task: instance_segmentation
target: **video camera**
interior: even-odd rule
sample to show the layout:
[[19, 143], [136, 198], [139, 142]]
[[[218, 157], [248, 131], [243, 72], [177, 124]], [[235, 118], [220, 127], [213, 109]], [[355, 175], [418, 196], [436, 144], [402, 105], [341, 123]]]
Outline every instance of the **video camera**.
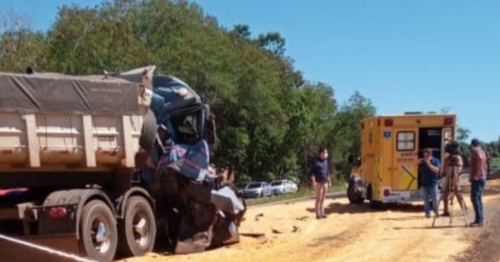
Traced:
[[450, 141], [450, 142], [446, 144], [445, 149], [445, 153], [447, 153], [451, 155], [456, 155], [460, 154], [460, 145], [455, 141]]

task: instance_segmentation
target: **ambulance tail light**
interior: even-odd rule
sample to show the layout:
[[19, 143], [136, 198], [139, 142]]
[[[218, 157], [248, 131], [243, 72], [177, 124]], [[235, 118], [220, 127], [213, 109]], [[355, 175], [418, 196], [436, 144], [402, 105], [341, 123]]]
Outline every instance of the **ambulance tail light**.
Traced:
[[393, 119], [385, 119], [384, 122], [384, 126], [388, 127], [392, 127], [394, 123], [393, 124]]
[[454, 121], [452, 117], [447, 117], [445, 118], [444, 119], [444, 125], [453, 125], [454, 123]]
[[384, 195], [384, 197], [386, 197], [390, 196], [391, 190], [389, 189], [384, 189], [383, 193]]

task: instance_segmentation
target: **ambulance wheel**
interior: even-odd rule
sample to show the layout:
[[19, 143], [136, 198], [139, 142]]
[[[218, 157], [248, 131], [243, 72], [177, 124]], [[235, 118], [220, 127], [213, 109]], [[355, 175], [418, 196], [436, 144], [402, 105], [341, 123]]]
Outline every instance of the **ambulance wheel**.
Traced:
[[379, 201], [373, 200], [373, 193], [371, 185], [369, 185], [367, 191], [367, 195], [369, 202], [369, 207], [373, 209], [378, 209], [382, 208], [383, 204], [381, 201]]
[[354, 184], [355, 183], [349, 183], [349, 185], [347, 189], [347, 195], [348, 199], [351, 204], [362, 204], [364, 203], [364, 199], [361, 192], [356, 192], [356, 188]]
[[383, 207], [383, 203], [380, 201], [372, 200], [371, 199], [369, 203], [370, 207], [370, 208], [375, 209], [381, 209]]

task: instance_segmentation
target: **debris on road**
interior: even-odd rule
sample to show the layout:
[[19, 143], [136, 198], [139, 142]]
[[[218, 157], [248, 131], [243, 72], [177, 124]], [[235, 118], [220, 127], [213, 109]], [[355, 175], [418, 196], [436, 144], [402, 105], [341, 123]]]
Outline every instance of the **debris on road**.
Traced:
[[[413, 204], [411, 209], [398, 206], [391, 207], [392, 212], [385, 210], [371, 213], [368, 205], [356, 206], [350, 205], [347, 198], [336, 200], [330, 208], [330, 216], [318, 223], [314, 218], [314, 211], [307, 211], [311, 202], [300, 202], [291, 206], [279, 205], [256, 206], [248, 209], [246, 216], [251, 218], [241, 226], [241, 244], [214, 251], [183, 256], [164, 257], [159, 259], [137, 258], [129, 262], [185, 262], [192, 261], [215, 262], [247, 262], [271, 260], [274, 262], [307, 261], [311, 262], [324, 261], [332, 262], [397, 261], [403, 257], [409, 262], [432, 261], [453, 261], [458, 262], [467, 260], [455, 260], [453, 256], [465, 251], [470, 244], [467, 240], [475, 238], [470, 234], [479, 234], [493, 232], [493, 225], [486, 227], [473, 229], [455, 228], [430, 228], [422, 213], [423, 207], [421, 203]], [[500, 188], [500, 179], [486, 183], [485, 192], [485, 206], [487, 219], [496, 219], [499, 215], [500, 205], [495, 205], [500, 198], [500, 194], [491, 190], [497, 182], [496, 188]], [[483, 245], [476, 250], [484, 250], [488, 243], [497, 244], [496, 235], [492, 234]], [[256, 222], [253, 218], [262, 213], [266, 218]], [[299, 233], [291, 233], [294, 226], [299, 228]], [[422, 250], [439, 250], [439, 252], [422, 252]], [[272, 228], [282, 232], [282, 234], [273, 233]], [[484, 255], [493, 257], [494, 253], [484, 253]], [[299, 220], [304, 217], [308, 217], [305, 223]], [[257, 237], [258, 233], [265, 233], [265, 236]], [[277, 223], [278, 216], [284, 218]], [[498, 245], [489, 245], [493, 248]], [[286, 206], [286, 212], [282, 212]]]
[[275, 234], [282, 234], [283, 232], [279, 230], [272, 228], [272, 232]]
[[265, 233], [240, 233], [241, 236], [256, 238], [258, 238], [265, 237]]

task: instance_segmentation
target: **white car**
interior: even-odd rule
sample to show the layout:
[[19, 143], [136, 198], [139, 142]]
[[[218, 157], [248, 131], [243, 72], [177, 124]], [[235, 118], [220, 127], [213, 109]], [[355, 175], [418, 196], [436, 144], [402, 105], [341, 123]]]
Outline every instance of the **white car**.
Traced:
[[283, 180], [278, 180], [271, 182], [271, 188], [274, 195], [286, 194], [290, 193], [294, 193], [298, 191], [298, 187], [297, 186], [294, 182], [290, 180], [285, 179]]
[[272, 190], [270, 186], [267, 182], [251, 182], [253, 183], [248, 183], [244, 189], [243, 190], [243, 194], [245, 198], [271, 197], [273, 194]]

